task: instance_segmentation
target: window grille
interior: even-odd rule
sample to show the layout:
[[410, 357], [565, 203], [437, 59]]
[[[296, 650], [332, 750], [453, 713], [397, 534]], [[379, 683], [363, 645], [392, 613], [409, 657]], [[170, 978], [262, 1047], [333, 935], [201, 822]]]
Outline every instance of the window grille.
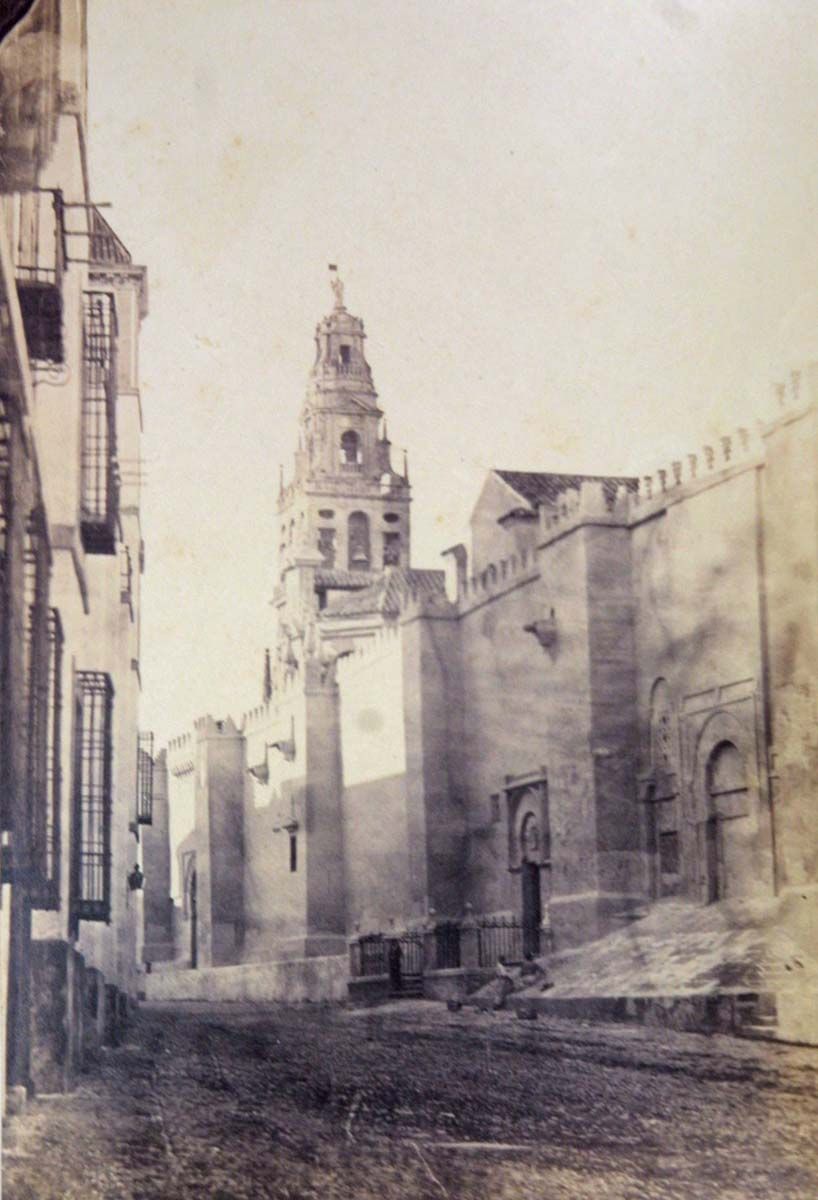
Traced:
[[116, 469], [115, 390], [115, 360], [116, 312], [112, 294], [98, 292], [84, 293], [83, 326], [83, 381], [81, 491], [81, 524], [83, 543], [89, 553], [114, 553], [118, 501], [118, 483]]
[[139, 732], [137, 740], [137, 819], [139, 824], [152, 824], [153, 802], [154, 742], [154, 734], [150, 732]]
[[39, 907], [53, 909], [59, 908], [61, 829], [60, 821], [62, 785], [61, 752], [62, 678], [63, 633], [58, 610], [50, 608], [48, 623], [48, 703], [46, 727], [46, 801], [45, 810], [46, 824], [45, 873]]
[[81, 671], [76, 676], [74, 727], [74, 834], [72, 846], [72, 914], [75, 926], [79, 920], [109, 921], [111, 888], [112, 738], [113, 687], [109, 677], [101, 672]]
[[37, 512], [30, 517], [26, 528], [23, 563], [24, 612], [23, 658], [23, 711], [27, 713], [26, 727], [21, 730], [26, 767], [26, 813], [28, 861], [31, 869], [32, 896], [38, 897], [43, 893], [47, 872], [47, 754], [48, 732], [48, 677], [49, 667], [47, 594], [48, 586], [48, 569], [47, 548], [41, 513]]
[[6, 397], [0, 396], [0, 814], [2, 829], [11, 828], [12, 818], [8, 773], [9, 751], [9, 718], [10, 690], [7, 685], [9, 653], [9, 604], [7, 590], [7, 578], [8, 534], [11, 518], [12, 437], [12, 408]]

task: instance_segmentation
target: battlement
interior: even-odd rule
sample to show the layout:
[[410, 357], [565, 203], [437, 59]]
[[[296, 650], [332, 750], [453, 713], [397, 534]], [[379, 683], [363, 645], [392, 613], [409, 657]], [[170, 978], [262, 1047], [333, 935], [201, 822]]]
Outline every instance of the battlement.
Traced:
[[632, 502], [635, 507], [658, 499], [687, 485], [695, 485], [705, 478], [754, 464], [764, 457], [764, 437], [767, 431], [784, 419], [792, 417], [818, 400], [818, 363], [811, 363], [802, 370], [791, 370], [787, 382], [776, 382], [771, 389], [771, 404], [766, 414], [757, 418], [752, 426], [743, 426], [713, 438], [695, 451], [685, 454], [654, 472], [640, 477]]
[[742, 426], [733, 432], [718, 436], [702, 446], [695, 452], [689, 452], [653, 473], [640, 476], [638, 490], [633, 494], [632, 503], [636, 506], [652, 501], [687, 485], [699, 482], [704, 478], [745, 465], [749, 465], [764, 455], [760, 424], [754, 429]]
[[535, 576], [538, 570], [534, 552], [524, 549], [518, 554], [513, 554], [497, 563], [490, 563], [481, 570], [460, 580], [457, 604], [460, 609], [469, 601], [474, 604], [508, 590], [521, 582], [527, 581]]
[[192, 748], [192, 734], [189, 732], [178, 736], [169, 740], [167, 749], [169, 754], [174, 754], [186, 748]]
[[191, 731], [171, 739], [168, 743], [167, 752], [167, 766], [170, 773], [176, 777], [180, 777], [192, 773], [194, 769], [194, 748], [193, 735]]
[[269, 700], [263, 702], [245, 711], [242, 715], [239, 726], [240, 730], [245, 734], [267, 725], [276, 720], [281, 714], [280, 710], [283, 702], [289, 701], [293, 696], [300, 693], [303, 680], [300, 670], [281, 681], [280, 686], [274, 686], [273, 693]]
[[194, 730], [198, 741], [211, 738], [228, 737], [234, 737], [238, 735], [239, 731], [231, 717], [227, 716], [223, 719], [217, 719], [208, 714], [194, 721]]
[[401, 640], [400, 625], [396, 623], [383, 626], [376, 631], [373, 636], [359, 642], [349, 653], [345, 654], [337, 660], [337, 679], [340, 685], [346, 677], [355, 673], [368, 661], [373, 661], [385, 654], [399, 651]]

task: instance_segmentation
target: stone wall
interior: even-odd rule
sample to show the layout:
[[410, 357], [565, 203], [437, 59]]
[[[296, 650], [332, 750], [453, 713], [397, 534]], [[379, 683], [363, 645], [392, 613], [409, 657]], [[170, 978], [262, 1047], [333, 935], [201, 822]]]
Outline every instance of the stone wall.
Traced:
[[[777, 881], [780, 888], [798, 891], [818, 885], [818, 828], [815, 805], [815, 781], [818, 776], [818, 560], [816, 545], [818, 532], [818, 411], [814, 408], [784, 415], [765, 432], [766, 464], [763, 479], [764, 518], [762, 552], [767, 603], [765, 613], [769, 637], [770, 734], [772, 740]], [[806, 374], [803, 388], [810, 403], [818, 399], [818, 367], [814, 366]], [[818, 952], [818, 919], [814, 919], [813, 944]]]
[[769, 802], [766, 784], [764, 713], [763, 633], [761, 623], [761, 584], [758, 555], [759, 469], [752, 462], [743, 469], [708, 477], [655, 505], [632, 532], [636, 607], [636, 653], [641, 739], [640, 770], [644, 774], [658, 769], [651, 757], [651, 698], [660, 679], [665, 681], [670, 710], [670, 736], [663, 797], [663, 826], [679, 831], [680, 891], [694, 899], [706, 899], [707, 884], [703, 830], [709, 814], [707, 762], [719, 740], [728, 740], [739, 747], [747, 768], [749, 788], [746, 815], [737, 816], [729, 831], [747, 844], [730, 885], [734, 894], [772, 890]]
[[201, 1001], [244, 1001], [292, 1003], [344, 1002], [347, 998], [348, 962], [346, 954], [333, 956], [251, 963], [213, 968], [202, 968], [194, 971], [162, 968], [145, 977], [146, 999], [150, 1001], [196, 1000]]

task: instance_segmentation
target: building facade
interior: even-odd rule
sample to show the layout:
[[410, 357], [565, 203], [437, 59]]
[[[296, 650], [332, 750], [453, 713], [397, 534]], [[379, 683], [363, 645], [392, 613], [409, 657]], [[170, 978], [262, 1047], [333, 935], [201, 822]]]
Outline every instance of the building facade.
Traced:
[[8, 1086], [51, 1092], [66, 1089], [102, 1036], [114, 1037], [128, 1003], [138, 990], [143, 925], [138, 871], [140, 821], [149, 820], [151, 771], [138, 752], [140, 582], [144, 556], [140, 524], [141, 416], [137, 349], [141, 323], [147, 312], [146, 269], [135, 265], [90, 192], [87, 156], [87, 36], [85, 0], [38, 0], [17, 6], [0, 45], [0, 261], [2, 272], [0, 391], [2, 395], [2, 593], [0, 599], [2, 826], [2, 912], [0, 916], [0, 990]]
[[816, 769], [816, 535], [818, 524], [818, 370], [795, 376], [772, 421], [752, 433], [742, 429], [642, 479], [491, 470], [473, 509], [470, 543], [446, 551], [447, 573], [411, 567], [408, 479], [394, 472], [363, 348], [363, 323], [347, 314], [337, 279], [334, 311], [320, 322], [293, 482], [281, 490], [277, 622], [261, 702], [236, 723], [205, 718], [168, 748], [169, 801], [195, 813], [178, 866], [182, 893], [175, 959], [203, 966], [342, 953], [347, 941], [473, 923], [520, 930], [517, 950], [564, 950], [606, 938], [667, 899], [696, 906], [756, 903], [814, 954], [818, 844], [813, 786]]

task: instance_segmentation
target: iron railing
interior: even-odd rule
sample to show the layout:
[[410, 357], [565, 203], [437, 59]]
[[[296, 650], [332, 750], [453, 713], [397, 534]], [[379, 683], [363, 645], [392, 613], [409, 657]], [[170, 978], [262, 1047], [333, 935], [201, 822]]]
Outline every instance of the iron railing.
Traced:
[[10, 779], [11, 735], [10, 637], [11, 623], [9, 585], [9, 558], [13, 494], [12, 483], [13, 451], [15, 432], [12, 423], [16, 414], [6, 397], [0, 395], [0, 826], [3, 830], [12, 828], [13, 820]]
[[59, 909], [61, 839], [61, 807], [62, 785], [61, 750], [62, 680], [63, 635], [59, 613], [55, 608], [50, 608], [48, 616], [48, 710], [46, 730], [46, 823], [45, 874], [38, 907], [49, 909]]
[[[513, 964], [522, 962], [525, 950], [530, 948], [523, 944], [532, 932], [538, 936], [539, 930], [530, 930], [522, 925], [520, 921], [514, 918], [482, 918], [478, 923], [478, 960], [480, 967], [489, 968], [495, 967], [501, 959], [506, 963]], [[531, 948], [531, 953], [538, 953], [538, 946], [536, 952]]]
[[23, 710], [26, 714], [25, 726], [21, 731], [21, 742], [24, 747], [26, 767], [27, 856], [33, 894], [39, 898], [44, 891], [47, 872], [48, 711], [49, 667], [48, 625], [49, 621], [48, 598], [49, 560], [43, 513], [38, 510], [31, 514], [26, 526], [23, 565], [24, 617], [23, 656]]
[[108, 921], [110, 917], [111, 881], [112, 753], [112, 723], [113, 687], [110, 678], [102, 672], [80, 671], [76, 677], [74, 736], [74, 836], [72, 842], [72, 916], [75, 924], [80, 920]]
[[137, 779], [136, 783], [137, 799], [137, 818], [138, 824], [152, 825], [153, 809], [154, 740], [154, 734], [150, 732], [139, 732], [137, 740]]
[[[372, 975], [389, 975], [393, 992], [410, 990], [412, 983], [422, 978], [424, 970], [460, 969], [463, 965], [464, 924], [456, 920], [440, 922], [427, 933], [419, 929], [396, 934], [372, 933], [359, 938], [350, 944], [350, 973], [355, 978]], [[529, 953], [533, 958], [542, 952], [547, 936], [540, 928], [526, 925], [517, 917], [482, 917], [469, 925], [471, 936], [476, 935], [477, 953], [477, 967], [493, 970], [501, 960], [510, 965], [520, 964]], [[425, 941], [431, 939], [429, 960], [425, 960]]]
[[353, 977], [360, 977], [374, 975], [382, 975], [387, 973], [386, 942], [381, 934], [365, 935], [350, 944], [350, 972]]
[[118, 503], [118, 482], [116, 470], [116, 433], [115, 410], [116, 386], [115, 353], [117, 328], [114, 298], [109, 293], [89, 292], [84, 294], [83, 327], [83, 378], [81, 488], [81, 530], [84, 547], [88, 553], [114, 553]]

